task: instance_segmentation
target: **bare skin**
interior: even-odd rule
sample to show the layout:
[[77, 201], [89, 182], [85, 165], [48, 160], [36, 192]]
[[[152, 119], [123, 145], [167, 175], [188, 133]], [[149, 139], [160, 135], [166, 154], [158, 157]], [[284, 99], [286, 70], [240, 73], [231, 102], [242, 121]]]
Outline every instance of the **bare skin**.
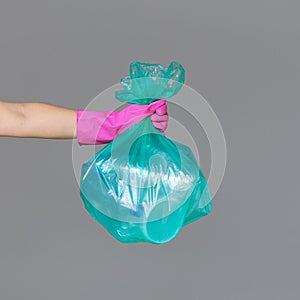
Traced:
[[[39, 102], [32, 102], [16, 103], [0, 101], [0, 137], [10, 137], [33, 138], [56, 139], [72, 139], [77, 138], [77, 134], [76, 130], [77, 126], [77, 111], [72, 109]], [[159, 107], [151, 117], [154, 126], [160, 130], [167, 127], [168, 115], [166, 111], [166, 107]]]
[[66, 108], [38, 102], [12, 103], [0, 101], [0, 136], [2, 136], [36, 138], [57, 139], [71, 139], [76, 138], [76, 110]]

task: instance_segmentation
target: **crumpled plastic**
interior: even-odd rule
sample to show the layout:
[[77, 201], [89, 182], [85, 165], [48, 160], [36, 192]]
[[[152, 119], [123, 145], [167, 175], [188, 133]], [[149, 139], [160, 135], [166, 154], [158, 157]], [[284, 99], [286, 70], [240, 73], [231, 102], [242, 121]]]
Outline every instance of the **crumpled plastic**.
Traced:
[[[118, 136], [83, 164], [81, 172], [80, 187], [80, 195], [87, 210], [93, 218], [103, 225], [110, 234], [121, 242], [128, 243], [147, 242], [157, 244], [169, 242], [176, 237], [182, 227], [210, 213], [212, 209], [212, 200], [207, 182], [190, 148], [178, 142], [170, 140], [154, 127], [149, 116]], [[147, 104], [162, 98], [168, 99], [178, 93], [184, 82], [184, 69], [178, 62], [172, 62], [167, 69], [161, 65], [135, 62], [130, 65], [130, 76], [121, 80], [123, 89], [115, 92], [115, 97], [122, 102], [142, 104]]]

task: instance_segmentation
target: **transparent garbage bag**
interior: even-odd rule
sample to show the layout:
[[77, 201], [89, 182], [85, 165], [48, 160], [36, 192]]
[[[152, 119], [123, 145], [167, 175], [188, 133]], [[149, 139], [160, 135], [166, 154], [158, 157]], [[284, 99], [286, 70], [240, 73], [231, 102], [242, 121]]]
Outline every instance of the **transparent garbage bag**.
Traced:
[[[207, 183], [190, 148], [178, 142], [170, 140], [154, 127], [149, 116], [128, 129], [103, 148], [82, 165], [80, 184], [80, 195], [83, 200], [85, 207], [92, 217], [105, 227], [108, 232], [118, 240], [125, 243], [147, 242], [157, 244], [165, 243], [173, 239], [183, 226], [210, 213], [212, 209], [212, 200]], [[130, 76], [121, 80], [124, 89], [115, 93], [116, 98], [123, 102], [143, 104], [147, 104], [162, 98], [169, 98], [178, 93], [184, 81], [184, 68], [178, 63], [172, 62], [167, 69], [160, 65], [135, 62], [130, 65]]]

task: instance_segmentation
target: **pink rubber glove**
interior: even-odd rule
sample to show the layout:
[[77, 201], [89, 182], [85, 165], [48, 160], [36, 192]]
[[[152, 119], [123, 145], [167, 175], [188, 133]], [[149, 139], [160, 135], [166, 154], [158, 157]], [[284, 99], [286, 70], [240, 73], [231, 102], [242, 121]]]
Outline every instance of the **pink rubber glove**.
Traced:
[[77, 110], [77, 140], [80, 145], [95, 144], [102, 144], [110, 142], [117, 136], [133, 125], [151, 115], [151, 120], [154, 126], [164, 134], [164, 132], [168, 124], [168, 119], [167, 108], [165, 99], [161, 99], [146, 105], [130, 104], [121, 111], [120, 112], [114, 111], [97, 112], [93, 111]]

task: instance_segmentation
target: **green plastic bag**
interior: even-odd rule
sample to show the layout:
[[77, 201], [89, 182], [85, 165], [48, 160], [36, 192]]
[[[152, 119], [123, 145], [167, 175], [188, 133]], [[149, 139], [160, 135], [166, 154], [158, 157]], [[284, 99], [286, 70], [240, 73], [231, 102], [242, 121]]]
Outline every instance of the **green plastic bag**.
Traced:
[[[173, 239], [183, 226], [210, 213], [212, 209], [212, 200], [207, 183], [191, 151], [187, 146], [169, 139], [153, 126], [149, 116], [128, 129], [83, 164], [81, 174], [80, 193], [86, 209], [96, 220], [106, 228], [108, 232], [118, 240], [125, 243], [148, 242], [158, 244], [167, 242]], [[167, 69], [160, 65], [135, 62], [130, 65], [130, 76], [121, 80], [124, 89], [115, 93], [116, 98], [123, 102], [142, 104], [148, 104], [158, 99], [169, 98], [178, 93], [184, 82], [184, 68], [178, 63], [172, 62]]]

